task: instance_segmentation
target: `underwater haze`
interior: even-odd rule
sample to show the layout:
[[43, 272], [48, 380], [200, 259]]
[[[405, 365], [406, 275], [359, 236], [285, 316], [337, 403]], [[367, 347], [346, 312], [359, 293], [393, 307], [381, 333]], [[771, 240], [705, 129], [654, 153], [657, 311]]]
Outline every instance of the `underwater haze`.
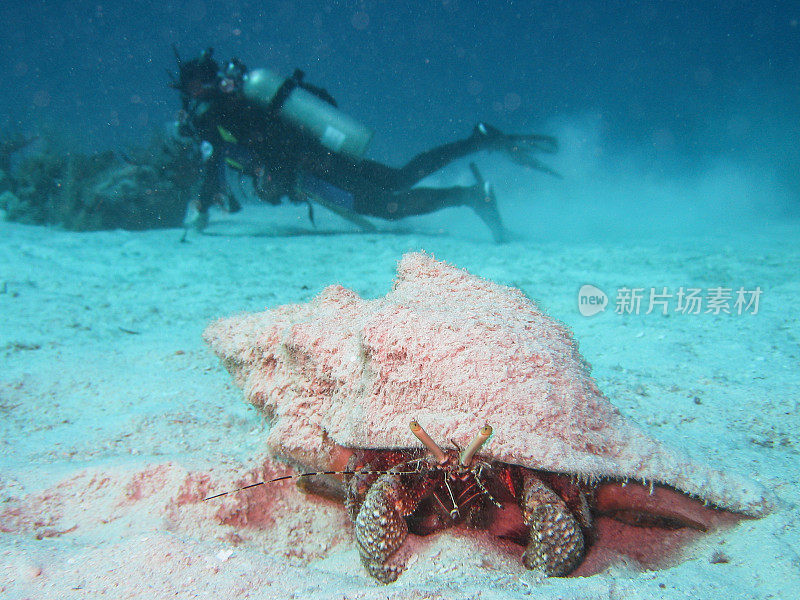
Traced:
[[[597, 235], [586, 223], [599, 224], [601, 230], [637, 234], [718, 226], [799, 215], [800, 42], [796, 2], [561, 3], [539, 2], [460, 2], [455, 0], [430, 2], [191, 2], [143, 3], [53, 2], [9, 3], [0, 8], [2, 51], [0, 61], [8, 85], [0, 100], [1, 127], [32, 132], [43, 125], [58, 129], [80, 148], [104, 149], [139, 142], [145, 134], [175, 119], [179, 105], [164, 70], [176, 70], [171, 45], [186, 59], [213, 45], [219, 61], [235, 56], [251, 67], [266, 66], [288, 75], [295, 67], [305, 70], [308, 80], [328, 88], [344, 110], [377, 132], [367, 156], [396, 166], [435, 144], [467, 135], [476, 121], [484, 120], [506, 131], [551, 133], [560, 137], [562, 152], [553, 165], [566, 176], [564, 184], [521, 173], [510, 187], [542, 190], [533, 198], [524, 197], [513, 214], [516, 232], [537, 238]], [[498, 188], [511, 199], [519, 195], [499, 182]], [[639, 175], [647, 179], [632, 188], [628, 180]]]
[[[800, 589], [800, 313], [800, 2], [416, 0], [412, 1], [34, 1], [0, 3], [0, 377], [0, 596], [10, 598], [182, 597], [229, 598], [658, 598], [789, 599]], [[572, 331], [601, 393], [649, 435], [700, 463], [766, 491], [760, 519], [725, 510], [712, 528], [668, 505], [660, 517], [634, 515], [642, 506], [623, 506], [614, 519], [582, 496], [598, 525], [584, 523], [587, 558], [571, 577], [547, 577], [522, 565], [520, 545], [465, 526], [409, 538], [402, 575], [386, 588], [364, 571], [349, 516], [339, 501], [300, 492], [292, 480], [207, 502], [204, 496], [311, 467], [297, 460], [288, 465], [266, 443], [273, 422], [244, 401], [242, 392], [201, 336], [214, 319], [310, 302], [329, 286], [338, 284], [369, 300], [392, 291], [398, 263], [408, 252], [423, 252], [492, 282], [515, 288]], [[180, 70], [208, 48], [223, 67], [232, 59], [288, 77], [296, 68], [335, 99], [339, 111], [375, 133], [358, 165], [377, 163], [399, 168], [421, 153], [456, 140], [478, 144], [397, 193], [397, 202], [369, 212], [357, 203], [386, 197], [347, 189], [348, 179], [320, 157], [312, 176], [278, 186], [284, 165], [259, 161], [259, 149], [216, 122], [204, 130], [202, 96], [188, 84], [178, 93]], [[430, 345], [417, 344], [396, 369], [401, 378], [431, 359]], [[443, 294], [447, 308], [468, 314], [475, 306]], [[489, 380], [506, 366], [490, 362], [475, 378]], [[493, 423], [492, 450], [503, 444], [503, 423]], [[262, 356], [256, 335], [244, 355]], [[435, 401], [408, 420], [437, 413]], [[215, 71], [214, 94], [230, 82]], [[265, 133], [254, 126], [244, 137], [264, 141]], [[579, 417], [551, 405], [561, 421]], [[322, 347], [340, 343], [322, 332]], [[502, 142], [485, 143], [496, 127]], [[407, 202], [409, 217], [393, 216]], [[316, 427], [322, 412], [309, 408]]]

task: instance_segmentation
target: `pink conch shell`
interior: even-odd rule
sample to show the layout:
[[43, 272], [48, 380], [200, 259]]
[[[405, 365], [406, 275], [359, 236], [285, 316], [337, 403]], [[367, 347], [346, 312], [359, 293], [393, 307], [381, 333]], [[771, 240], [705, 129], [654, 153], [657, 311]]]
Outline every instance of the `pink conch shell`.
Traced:
[[330, 286], [310, 303], [283, 306], [265, 312], [225, 318], [210, 325], [203, 335], [253, 403], [273, 421], [267, 442], [274, 453], [309, 468], [329, 468], [336, 445], [352, 448], [421, 447], [408, 428], [413, 417], [441, 446], [467, 443], [486, 422], [494, 427], [494, 437], [481, 452], [487, 458], [548, 471], [665, 484], [725, 509], [757, 517], [769, 511], [772, 502], [768, 493], [755, 482], [695, 462], [645, 435], [601, 394], [567, 327], [546, 315], [520, 291], [484, 280], [424, 254], [414, 253], [403, 256], [393, 288], [383, 299], [367, 300], [340, 286]]

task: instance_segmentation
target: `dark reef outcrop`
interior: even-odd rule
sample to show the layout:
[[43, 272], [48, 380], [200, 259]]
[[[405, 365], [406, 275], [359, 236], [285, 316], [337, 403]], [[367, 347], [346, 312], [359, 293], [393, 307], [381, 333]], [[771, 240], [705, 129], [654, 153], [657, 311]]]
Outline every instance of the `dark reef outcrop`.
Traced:
[[0, 208], [8, 220], [31, 224], [60, 226], [66, 229], [80, 231], [119, 229], [139, 230], [180, 226], [186, 206], [198, 181], [199, 161], [191, 147], [179, 140], [156, 133], [147, 146], [131, 150], [127, 155], [110, 151], [78, 153], [51, 139], [0, 134]]

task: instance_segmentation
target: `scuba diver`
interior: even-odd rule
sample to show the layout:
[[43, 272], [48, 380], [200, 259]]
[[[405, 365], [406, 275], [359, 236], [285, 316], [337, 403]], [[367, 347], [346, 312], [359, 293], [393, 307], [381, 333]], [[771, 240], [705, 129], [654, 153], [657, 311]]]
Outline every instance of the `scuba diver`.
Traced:
[[520, 165], [558, 175], [533, 157], [534, 152], [554, 153], [557, 149], [556, 139], [541, 135], [508, 135], [487, 124], [478, 122], [470, 137], [434, 148], [413, 158], [403, 167], [395, 168], [361, 157], [373, 133], [337, 109], [337, 103], [325, 89], [306, 83], [299, 69], [286, 80], [265, 69], [249, 70], [235, 57], [221, 69], [210, 47], [193, 60], [183, 61], [175, 48], [178, 65], [178, 77], [170, 73], [172, 87], [180, 92], [182, 105], [179, 132], [198, 141], [202, 163], [202, 181], [198, 199], [188, 208], [185, 226], [203, 229], [208, 221], [208, 209], [214, 204], [234, 213], [241, 207], [226, 185], [226, 168], [233, 168], [251, 179], [258, 198], [276, 206], [287, 196], [292, 203], [307, 203], [313, 224], [313, 201], [362, 226], [372, 227], [362, 216], [370, 216], [391, 220], [428, 213], [448, 207], [468, 206], [486, 223], [497, 243], [507, 239], [491, 184], [483, 180], [475, 164], [470, 165], [476, 182], [474, 186], [415, 187], [419, 181], [457, 159], [481, 150], [500, 150]]

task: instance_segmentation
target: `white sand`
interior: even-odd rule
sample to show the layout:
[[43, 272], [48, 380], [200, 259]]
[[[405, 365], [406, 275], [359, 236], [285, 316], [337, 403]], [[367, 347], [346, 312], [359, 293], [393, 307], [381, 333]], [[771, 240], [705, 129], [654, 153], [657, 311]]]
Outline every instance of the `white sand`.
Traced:
[[[793, 598], [800, 587], [800, 546], [798, 404], [800, 261], [798, 228], [786, 226], [751, 235], [702, 235], [594, 243], [517, 242], [501, 247], [463, 235], [353, 234], [332, 218], [322, 215], [319, 229], [339, 234], [303, 236], [190, 236], [190, 243], [179, 244], [180, 231], [78, 234], [0, 223], [0, 428], [0, 595], [5, 598], [359, 598], [616, 598]], [[332, 501], [302, 496], [289, 481], [212, 502], [200, 502], [209, 483], [224, 487], [262, 475], [264, 426], [199, 336], [212, 318], [311, 298], [327, 284], [338, 282], [369, 298], [386, 294], [402, 252], [421, 249], [496, 282], [519, 287], [572, 327], [603, 391], [625, 412], [659, 438], [719, 467], [748, 473], [775, 491], [785, 504], [766, 519], [744, 521], [733, 530], [710, 534], [687, 550], [681, 562], [661, 570], [640, 572], [624, 561], [594, 576], [538, 581], [518, 563], [519, 548], [462, 529], [411, 541], [411, 565], [395, 584], [380, 587], [361, 568], [343, 509]], [[577, 288], [590, 282], [612, 293], [619, 287], [742, 286], [764, 290], [758, 315], [601, 315], [586, 319], [577, 313]], [[412, 222], [433, 231], [471, 222], [472, 216], [455, 212]], [[306, 228], [301, 212], [264, 207], [259, 213], [284, 227]], [[212, 226], [214, 233], [269, 233], [262, 223], [248, 229], [240, 221]], [[266, 461], [268, 475], [286, 470]]]

